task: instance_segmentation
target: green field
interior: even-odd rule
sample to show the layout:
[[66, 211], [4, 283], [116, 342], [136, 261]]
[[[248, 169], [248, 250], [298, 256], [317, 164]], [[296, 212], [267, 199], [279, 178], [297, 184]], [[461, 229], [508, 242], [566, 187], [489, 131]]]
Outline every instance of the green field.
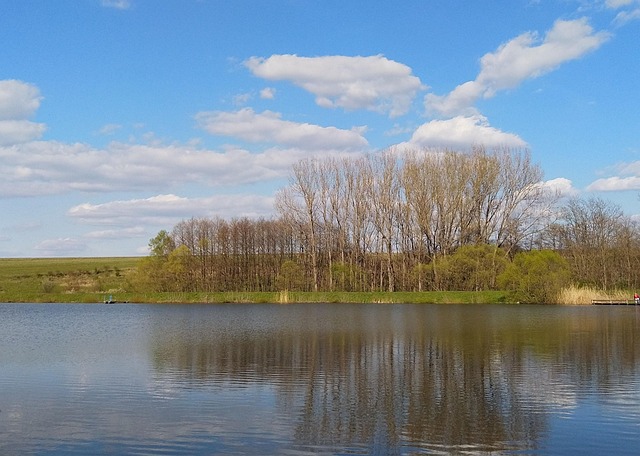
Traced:
[[126, 292], [128, 288], [128, 280], [135, 268], [139, 258], [133, 257], [111, 258], [48, 258], [0, 259], [0, 301], [5, 302], [102, 302], [104, 295]]
[[507, 293], [499, 291], [472, 292], [278, 292], [145, 293], [132, 291], [131, 279], [140, 257], [114, 257], [105, 258], [0, 259], [0, 302], [32, 302], [101, 303], [110, 297], [119, 302], [182, 303], [236, 303], [251, 302], [264, 303], [273, 302], [286, 303], [307, 302], [354, 303], [363, 302], [386, 303], [494, 303], [507, 302]]

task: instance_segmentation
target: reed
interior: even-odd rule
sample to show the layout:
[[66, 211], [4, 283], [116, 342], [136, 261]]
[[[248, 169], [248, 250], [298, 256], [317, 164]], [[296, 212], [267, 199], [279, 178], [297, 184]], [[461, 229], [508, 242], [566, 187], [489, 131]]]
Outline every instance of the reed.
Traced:
[[278, 303], [282, 304], [286, 304], [290, 302], [290, 300], [289, 291], [285, 289], [279, 292]]
[[591, 287], [580, 287], [572, 285], [561, 290], [558, 296], [557, 301], [558, 304], [573, 305], [585, 305], [589, 304], [594, 300], [617, 300], [624, 301], [632, 298], [633, 294], [625, 290], [604, 290]]

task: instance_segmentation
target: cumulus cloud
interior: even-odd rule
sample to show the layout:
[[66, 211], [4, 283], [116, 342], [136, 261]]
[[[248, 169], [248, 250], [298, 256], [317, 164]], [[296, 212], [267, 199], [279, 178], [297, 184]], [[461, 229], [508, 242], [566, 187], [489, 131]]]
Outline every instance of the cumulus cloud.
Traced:
[[42, 98], [38, 88], [31, 84], [16, 80], [2, 80], [0, 83], [0, 146], [7, 146], [27, 142], [40, 138], [46, 129], [46, 125], [26, 120], [36, 112], [39, 107]]
[[415, 149], [439, 147], [457, 150], [464, 150], [475, 144], [491, 148], [500, 146], [515, 147], [526, 147], [526, 143], [518, 135], [503, 132], [490, 126], [486, 118], [479, 115], [473, 116], [459, 116], [445, 120], [433, 120], [422, 125], [414, 132], [409, 142], [401, 145]]
[[491, 98], [499, 91], [515, 87], [525, 80], [538, 77], [553, 70], [563, 63], [577, 59], [601, 46], [610, 36], [605, 32], [595, 32], [585, 18], [568, 21], [557, 20], [541, 41], [536, 33], [531, 32], [525, 33], [500, 46], [495, 52], [484, 55], [480, 60], [481, 70], [475, 80], [466, 82], [458, 86], [449, 94], [442, 96], [428, 93], [424, 100], [428, 111], [434, 114], [446, 116], [465, 115], [475, 113], [474, 103], [479, 99]]
[[196, 115], [196, 119], [200, 127], [209, 133], [216, 135], [228, 136], [254, 143], [264, 143], [312, 149], [332, 149], [336, 148], [349, 149], [361, 149], [367, 146], [367, 140], [356, 130], [344, 130], [333, 127], [322, 127], [317, 125], [305, 123], [299, 123], [283, 120], [279, 113], [268, 111], [257, 113], [248, 108], [233, 112], [216, 111], [212, 112], [202, 112]]
[[34, 140], [39, 139], [46, 129], [45, 125], [40, 123], [36, 123], [26, 120], [0, 120], [0, 146], [8, 146], [23, 143]]
[[295, 55], [274, 55], [268, 58], [252, 57], [244, 62], [246, 66], [254, 75], [269, 80], [284, 80], [289, 81], [315, 95], [317, 104], [323, 107], [332, 108], [338, 107], [348, 110], [364, 109], [388, 114], [393, 117], [406, 113], [418, 91], [424, 88], [419, 79], [413, 75], [408, 66], [388, 59], [381, 55], [371, 56], [338, 56], [302, 57]]
[[[273, 196], [247, 194], [219, 195], [206, 197], [192, 198], [183, 197], [172, 194], [163, 194], [147, 198], [123, 200], [99, 204], [84, 203], [73, 207], [67, 212], [68, 216], [88, 224], [118, 224], [137, 223], [170, 225], [189, 217], [214, 217], [218, 216], [226, 219], [236, 217], [269, 217], [273, 212]], [[105, 231], [95, 235], [103, 236], [111, 231]], [[132, 231], [129, 235], [143, 235], [136, 231]]]
[[31, 84], [16, 80], [2, 80], [0, 83], [0, 120], [16, 120], [27, 119], [36, 112], [40, 105], [42, 99], [38, 88]]
[[573, 197], [578, 195], [579, 191], [573, 186], [573, 182], [571, 180], [564, 178], [556, 178], [544, 182], [543, 184], [545, 188], [555, 193], [561, 197]]

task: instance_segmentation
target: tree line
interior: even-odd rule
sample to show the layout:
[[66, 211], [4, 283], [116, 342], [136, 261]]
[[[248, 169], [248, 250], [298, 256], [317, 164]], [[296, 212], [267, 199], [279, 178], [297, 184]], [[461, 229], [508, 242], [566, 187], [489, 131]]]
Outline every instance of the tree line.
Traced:
[[636, 269], [640, 255], [640, 232], [637, 225], [614, 204], [598, 199], [561, 201], [559, 195], [542, 185], [543, 172], [533, 163], [528, 150], [500, 148], [489, 151], [479, 146], [465, 153], [447, 150], [403, 151], [391, 150], [358, 158], [305, 159], [293, 165], [288, 185], [277, 192], [275, 207], [277, 216], [272, 219], [249, 219], [195, 218], [179, 222], [170, 232], [162, 230], [150, 243], [151, 254], [139, 266], [139, 281], [145, 288], [160, 291], [277, 291], [282, 289], [308, 291], [378, 291], [485, 290], [510, 288], [525, 293], [548, 293], [570, 282], [602, 288], [634, 288], [639, 284]]

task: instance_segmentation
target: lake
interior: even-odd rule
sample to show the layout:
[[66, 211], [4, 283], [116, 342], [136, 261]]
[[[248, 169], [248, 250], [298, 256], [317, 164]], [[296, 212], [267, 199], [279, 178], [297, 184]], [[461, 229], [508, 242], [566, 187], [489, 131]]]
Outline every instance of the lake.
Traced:
[[549, 454], [636, 455], [640, 448], [640, 308], [632, 306], [583, 306], [327, 304], [130, 305], [126, 304], [0, 304], [0, 455], [148, 454], [223, 455], [348, 455], [485, 454], [543, 455]]

